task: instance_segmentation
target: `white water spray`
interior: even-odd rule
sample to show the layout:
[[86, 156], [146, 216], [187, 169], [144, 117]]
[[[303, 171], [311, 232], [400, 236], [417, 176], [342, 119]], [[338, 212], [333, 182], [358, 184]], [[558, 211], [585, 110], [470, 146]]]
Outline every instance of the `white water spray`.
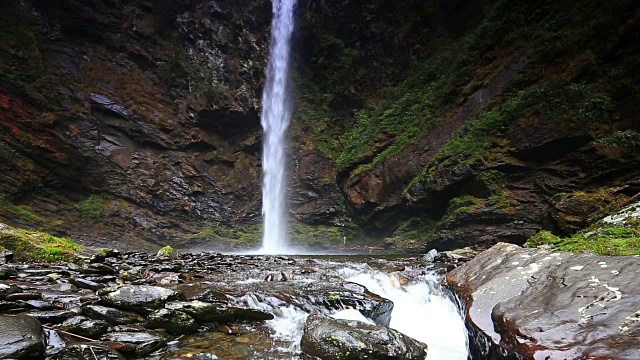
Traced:
[[466, 360], [468, 355], [467, 348], [467, 336], [463, 318], [454, 303], [440, 290], [439, 279], [433, 274], [422, 275], [420, 280], [407, 285], [402, 285], [402, 280], [394, 274], [390, 275], [382, 272], [363, 272], [346, 279], [364, 285], [368, 290], [394, 302], [394, 306], [389, 326], [417, 340], [424, 342], [429, 346], [427, 360]]
[[[380, 271], [375, 271], [366, 265], [352, 263], [337, 272], [343, 279], [366, 286], [368, 290], [394, 302], [394, 306], [389, 327], [393, 328], [428, 345], [428, 354], [425, 360], [468, 360], [467, 335], [463, 316], [454, 304], [441, 290], [439, 277], [432, 273], [427, 273], [405, 285], [398, 274], [391, 274]], [[273, 329], [275, 339], [291, 344], [288, 348], [278, 349], [298, 353], [300, 349], [300, 340], [303, 334], [304, 323], [308, 314], [303, 310], [283, 304], [276, 310], [270, 310], [276, 314], [276, 318], [265, 323]], [[373, 324], [371, 320], [364, 317], [358, 310], [346, 309], [330, 315], [335, 318], [361, 321], [366, 323]], [[253, 307], [269, 311], [268, 309], [254, 306]]]
[[286, 214], [286, 177], [285, 136], [290, 122], [291, 114], [288, 86], [288, 74], [290, 58], [290, 41], [294, 25], [292, 16], [296, 0], [273, 0], [273, 14], [269, 60], [265, 86], [262, 99], [262, 111], [261, 122], [264, 132], [262, 164], [263, 168], [263, 204], [262, 211], [264, 219], [264, 228], [262, 253], [277, 254], [287, 253]]

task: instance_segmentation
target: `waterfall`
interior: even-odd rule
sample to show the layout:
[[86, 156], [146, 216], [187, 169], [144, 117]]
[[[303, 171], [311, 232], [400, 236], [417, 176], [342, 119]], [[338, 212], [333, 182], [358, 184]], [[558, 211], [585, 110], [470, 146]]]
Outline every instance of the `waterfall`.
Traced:
[[286, 135], [291, 116], [291, 107], [288, 88], [288, 74], [290, 59], [290, 41], [293, 29], [293, 11], [295, 4], [295, 0], [273, 0], [273, 17], [271, 30], [270, 51], [265, 86], [262, 98], [262, 110], [261, 123], [264, 130], [262, 163], [263, 169], [263, 184], [262, 188], [264, 228], [262, 253], [278, 254], [287, 253], [286, 214], [286, 162], [285, 151]]

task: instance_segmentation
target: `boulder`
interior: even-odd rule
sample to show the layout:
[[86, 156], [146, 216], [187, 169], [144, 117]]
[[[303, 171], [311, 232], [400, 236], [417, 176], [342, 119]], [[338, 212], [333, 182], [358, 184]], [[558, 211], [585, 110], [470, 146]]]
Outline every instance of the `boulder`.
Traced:
[[117, 309], [98, 305], [89, 304], [82, 307], [83, 314], [92, 319], [105, 321], [113, 325], [122, 325], [142, 322], [145, 320], [141, 316], [135, 313], [122, 311]]
[[32, 311], [24, 314], [26, 315], [34, 317], [42, 323], [47, 324], [57, 324], [77, 315], [77, 313], [73, 311], [69, 310], [53, 310], [49, 311]]
[[529, 359], [539, 358], [562, 359], [592, 358], [613, 359], [638, 359], [640, 346], [640, 283], [637, 279], [640, 272], [640, 259], [636, 256], [609, 257], [586, 254], [552, 252], [542, 249], [526, 249], [511, 244], [499, 243], [448, 274], [445, 281], [464, 300], [469, 324], [485, 336], [485, 345], [471, 344], [471, 353], [504, 352]]
[[46, 347], [45, 354], [44, 352], [45, 357], [50, 357], [54, 356], [58, 354], [64, 350], [66, 346], [66, 342], [65, 340], [58, 331], [50, 329], [44, 329]]
[[115, 274], [115, 270], [110, 266], [105, 264], [99, 263], [90, 263], [82, 266], [78, 271], [84, 274], [93, 274], [108, 275]]
[[427, 345], [411, 338], [393, 329], [387, 327], [367, 324], [362, 322], [350, 320], [339, 320], [315, 315], [311, 315], [307, 318], [301, 343], [302, 350], [305, 354], [325, 360], [350, 360], [373, 359], [400, 360], [425, 360], [427, 353]]
[[[374, 321], [377, 325], [388, 326], [393, 308], [393, 302], [369, 291], [362, 285], [350, 282], [343, 282], [335, 284], [321, 281], [296, 286], [288, 282], [260, 282], [247, 285], [245, 295], [251, 293], [264, 295], [273, 296], [298, 307], [309, 313], [326, 313], [326, 310], [341, 310], [350, 308], [358, 310], [366, 317]], [[248, 307], [251, 303], [245, 302]]]
[[125, 286], [101, 296], [101, 300], [104, 304], [125, 310], [130, 310], [138, 312], [148, 313], [150, 309], [159, 309], [163, 307], [165, 303], [172, 301], [183, 299], [184, 297], [180, 292], [160, 287], [141, 285], [133, 285], [131, 286]]
[[108, 323], [104, 321], [100, 320], [93, 320], [83, 316], [75, 316], [64, 321], [60, 326], [60, 328], [66, 331], [86, 337], [95, 338], [106, 333], [108, 328]]
[[198, 326], [195, 320], [185, 312], [168, 309], [160, 309], [149, 314], [145, 323], [145, 327], [152, 329], [164, 328], [168, 333], [175, 334], [182, 334], [195, 332], [197, 330]]
[[17, 316], [13, 317], [5, 316], [0, 316], [0, 358], [5, 359], [36, 359], [41, 357], [45, 350], [44, 338], [42, 332], [42, 327], [39, 321], [32, 317], [26, 316]]
[[71, 277], [68, 279], [71, 284], [78, 287], [78, 288], [87, 289], [95, 291], [104, 288], [104, 285], [96, 282], [79, 277]]
[[9, 262], [13, 259], [13, 252], [1, 246], [0, 247], [0, 265], [3, 265]]
[[560, 235], [567, 236], [587, 227], [596, 220], [603, 217], [610, 209], [623, 204], [628, 200], [628, 196], [623, 193], [620, 188], [601, 188], [596, 191], [590, 192], [586, 192], [560, 193], [553, 196], [549, 201], [543, 212], [543, 225], [545, 229], [551, 230], [555, 233]]
[[0, 266], [0, 280], [4, 280], [8, 279], [12, 277], [16, 277], [18, 274], [16, 270], [10, 266], [4, 265], [5, 266]]
[[157, 254], [155, 255], [158, 257], [167, 257], [172, 260], [176, 260], [180, 257], [179, 253], [173, 247], [169, 246], [165, 246], [158, 250]]

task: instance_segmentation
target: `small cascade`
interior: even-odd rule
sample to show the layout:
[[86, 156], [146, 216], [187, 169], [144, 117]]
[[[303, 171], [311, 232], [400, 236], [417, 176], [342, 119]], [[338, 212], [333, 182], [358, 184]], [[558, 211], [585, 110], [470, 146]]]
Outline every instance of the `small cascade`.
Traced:
[[[466, 360], [468, 356], [467, 335], [464, 320], [457, 307], [443, 291], [440, 285], [441, 275], [431, 272], [424, 274], [420, 271], [406, 279], [401, 277], [399, 273], [374, 270], [366, 264], [346, 262], [341, 264], [326, 262], [322, 265], [336, 269], [329, 273], [337, 276], [345, 281], [352, 282], [365, 286], [370, 291], [394, 302], [394, 306], [389, 326], [429, 346], [427, 360]], [[237, 299], [241, 305], [272, 312], [276, 318], [265, 323], [272, 329], [273, 337], [279, 345], [276, 351], [282, 353], [289, 353], [292, 359], [297, 357], [300, 352], [300, 343], [303, 333], [304, 324], [309, 313], [324, 314], [338, 319], [355, 320], [373, 324], [371, 320], [362, 315], [358, 310], [352, 309], [332, 310], [311, 304], [303, 308], [282, 301], [274, 297], [255, 297], [246, 295]]]
[[273, 16], [271, 34], [270, 50], [265, 87], [262, 98], [262, 110], [261, 123], [264, 130], [262, 166], [263, 164], [263, 206], [262, 210], [264, 219], [263, 247], [259, 252], [267, 254], [281, 254], [288, 253], [286, 229], [286, 158], [285, 154], [286, 136], [291, 116], [291, 106], [289, 96], [289, 85], [290, 41], [294, 26], [293, 15], [296, 0], [273, 0]]
[[394, 309], [391, 316], [390, 327], [429, 345], [427, 360], [467, 360], [467, 335], [464, 321], [456, 306], [442, 291], [439, 284], [439, 278], [433, 274], [423, 275], [407, 284], [402, 284], [403, 280], [395, 274], [389, 274], [381, 272], [366, 272], [353, 275], [346, 280], [366, 286], [368, 290], [394, 302]]

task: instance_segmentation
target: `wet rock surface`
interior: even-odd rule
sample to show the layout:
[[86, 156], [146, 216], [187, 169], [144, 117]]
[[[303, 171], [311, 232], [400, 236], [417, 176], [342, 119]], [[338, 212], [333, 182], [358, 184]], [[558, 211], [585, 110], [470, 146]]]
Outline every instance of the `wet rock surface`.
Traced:
[[41, 357], [45, 350], [45, 345], [42, 333], [42, 326], [35, 318], [26, 316], [20, 316], [12, 317], [0, 315], [0, 358], [7, 359], [36, 359]]
[[158, 309], [163, 307], [166, 302], [180, 299], [183, 295], [176, 291], [156, 286], [136, 285], [122, 287], [109, 292], [101, 297], [101, 301], [107, 305], [126, 310], [130, 310], [142, 312], [147, 312], [151, 309]]
[[426, 358], [428, 346], [388, 327], [370, 325], [357, 321], [340, 320], [314, 315], [310, 315], [307, 319], [301, 343], [302, 350], [307, 354], [325, 360], [352, 360], [377, 359], [400, 360], [421, 360]]
[[93, 360], [97, 359], [106, 360], [122, 360], [125, 358], [116, 351], [107, 347], [93, 344], [76, 344], [68, 347], [60, 354], [59, 359], [62, 360]]
[[113, 325], [122, 325], [142, 322], [144, 319], [141, 315], [131, 312], [127, 312], [104, 306], [90, 304], [82, 307], [82, 311], [86, 316], [96, 320], [103, 320]]
[[640, 355], [640, 324], [637, 307], [640, 302], [640, 284], [637, 280], [640, 270], [640, 258], [636, 256], [604, 257], [587, 254], [552, 253], [543, 249], [524, 249], [512, 244], [500, 243], [448, 274], [446, 280], [464, 301], [469, 322], [487, 338], [487, 346], [471, 348], [476, 354], [501, 353], [530, 359], [539, 358], [564, 359], [590, 358], [637, 359]]
[[194, 332], [198, 326], [195, 320], [190, 316], [187, 313], [171, 309], [160, 309], [149, 314], [145, 322], [145, 327], [152, 329], [164, 328], [168, 332], [174, 334], [185, 334]]
[[83, 316], [76, 316], [71, 318], [64, 321], [60, 326], [61, 329], [67, 331], [86, 337], [95, 338], [107, 332], [108, 327], [108, 323], [104, 321], [100, 320], [94, 320], [87, 318]]

